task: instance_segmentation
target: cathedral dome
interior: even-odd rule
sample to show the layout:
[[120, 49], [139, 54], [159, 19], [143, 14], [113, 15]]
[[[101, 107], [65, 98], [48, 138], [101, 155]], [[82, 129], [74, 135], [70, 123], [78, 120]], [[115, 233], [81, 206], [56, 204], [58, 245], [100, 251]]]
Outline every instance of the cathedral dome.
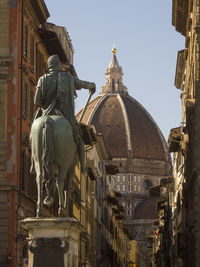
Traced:
[[[150, 115], [143, 106], [127, 93], [127, 89], [122, 82], [122, 68], [120, 67], [116, 57], [116, 49], [113, 49], [113, 55], [110, 64], [106, 71], [106, 83], [102, 88], [101, 94], [91, 101], [86, 110], [82, 122], [88, 125], [95, 125], [96, 131], [103, 134], [106, 144], [113, 158], [126, 158], [128, 157], [140, 159], [149, 159], [154, 160], [169, 161], [169, 155], [167, 151], [167, 146], [163, 136], [160, 130]], [[81, 111], [77, 115], [79, 118]]]

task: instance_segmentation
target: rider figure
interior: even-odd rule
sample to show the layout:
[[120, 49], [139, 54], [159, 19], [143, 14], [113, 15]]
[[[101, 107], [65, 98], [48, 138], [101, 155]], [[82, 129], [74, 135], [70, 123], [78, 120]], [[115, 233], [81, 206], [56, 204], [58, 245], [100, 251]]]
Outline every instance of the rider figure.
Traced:
[[74, 98], [76, 94], [75, 90], [79, 90], [82, 88], [89, 89], [92, 94], [95, 92], [96, 88], [95, 83], [80, 80], [76, 78], [69, 72], [63, 71], [58, 55], [53, 55], [49, 57], [47, 64], [48, 66], [48, 73], [39, 78], [38, 83], [36, 88], [36, 92], [34, 100], [35, 103], [39, 108], [34, 119], [44, 115], [59, 115], [65, 117], [69, 121], [72, 126], [74, 130], [74, 138], [76, 143], [77, 143], [79, 158], [81, 166], [81, 171], [84, 172], [85, 171], [84, 164], [84, 146], [83, 141], [81, 135], [81, 131], [77, 121], [75, 117], [74, 104]]

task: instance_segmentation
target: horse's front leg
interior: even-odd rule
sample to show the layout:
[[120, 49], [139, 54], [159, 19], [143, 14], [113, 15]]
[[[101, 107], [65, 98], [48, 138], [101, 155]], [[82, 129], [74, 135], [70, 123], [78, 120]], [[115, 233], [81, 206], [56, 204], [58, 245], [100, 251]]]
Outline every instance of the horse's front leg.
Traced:
[[62, 171], [60, 167], [59, 169], [59, 172], [56, 185], [57, 185], [58, 194], [59, 198], [59, 204], [58, 215], [59, 217], [63, 217], [65, 216], [64, 211], [64, 184], [65, 172]]
[[37, 207], [36, 216], [38, 217], [42, 217], [43, 215], [43, 203], [42, 188], [42, 175], [37, 175], [36, 179], [37, 185], [37, 191], [38, 195], [37, 200]]

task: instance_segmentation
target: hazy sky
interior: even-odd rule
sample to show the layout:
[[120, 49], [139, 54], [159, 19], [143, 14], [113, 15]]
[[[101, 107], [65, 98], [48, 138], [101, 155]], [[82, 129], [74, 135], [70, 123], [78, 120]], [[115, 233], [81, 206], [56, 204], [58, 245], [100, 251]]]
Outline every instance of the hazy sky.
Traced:
[[[97, 96], [105, 82], [105, 71], [111, 59], [112, 55], [111, 51], [114, 43], [116, 45], [118, 61], [122, 68], [124, 73], [123, 80], [125, 86], [127, 86], [129, 94], [141, 103], [149, 112], [156, 122], [167, 140], [170, 129], [181, 125], [181, 110], [180, 91], [174, 87], [174, 82], [177, 54], [178, 50], [184, 49], [184, 38], [174, 28], [171, 23], [172, 11], [172, 0], [148, 0], [144, 1], [128, 0], [74, 0], [70, 1], [62, 0], [45, 0], [47, 7], [51, 16], [48, 21], [61, 26], [65, 26], [70, 35], [75, 52], [74, 59], [74, 65], [80, 79], [96, 82], [97, 90], [95, 96]], [[78, 98], [76, 105], [77, 112], [84, 104], [88, 95], [88, 91], [83, 89]]]

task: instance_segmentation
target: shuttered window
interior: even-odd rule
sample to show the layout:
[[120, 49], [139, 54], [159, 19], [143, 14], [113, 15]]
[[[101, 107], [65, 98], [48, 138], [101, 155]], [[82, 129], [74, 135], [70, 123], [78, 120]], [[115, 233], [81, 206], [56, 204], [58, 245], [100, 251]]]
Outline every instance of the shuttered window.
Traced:
[[35, 68], [34, 67], [34, 63], [35, 49], [35, 44], [34, 37], [35, 36], [31, 35], [30, 42], [30, 61], [31, 67]]
[[31, 122], [33, 117], [34, 111], [34, 96], [33, 91], [31, 86], [29, 84], [28, 89], [28, 101], [27, 99], [28, 105], [27, 105], [28, 107], [27, 108], [28, 118]]
[[24, 56], [27, 60], [28, 54], [28, 25], [24, 25]]
[[26, 82], [24, 80], [23, 84], [22, 97], [22, 114], [25, 119], [27, 116], [28, 102], [27, 104], [28, 100], [28, 87]]
[[36, 64], [37, 66], [36, 70], [37, 74], [37, 79], [43, 75], [44, 75], [45, 71], [44, 55], [37, 49], [37, 60]]

